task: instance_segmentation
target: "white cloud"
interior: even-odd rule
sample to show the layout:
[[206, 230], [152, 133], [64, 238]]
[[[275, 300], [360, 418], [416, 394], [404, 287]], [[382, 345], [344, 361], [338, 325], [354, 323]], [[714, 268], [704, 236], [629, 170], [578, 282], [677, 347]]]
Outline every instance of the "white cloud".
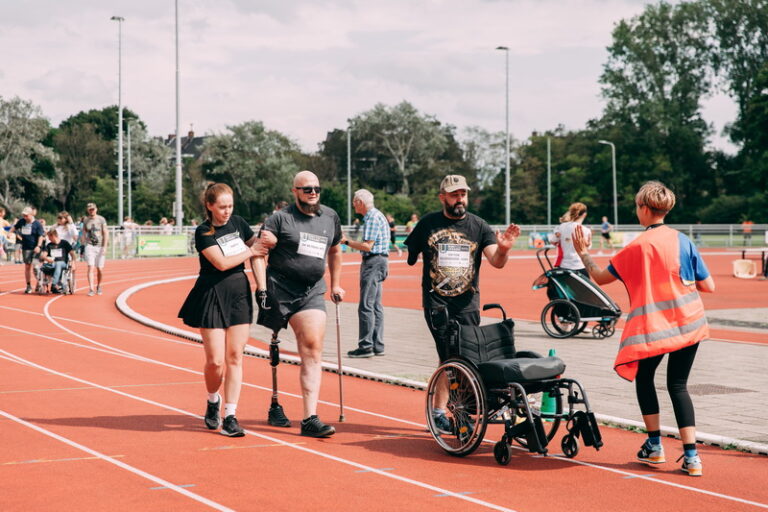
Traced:
[[[510, 130], [517, 139], [562, 124], [575, 130], [602, 111], [598, 79], [615, 22], [641, 12], [645, 2], [638, 0], [387, 0], [302, 0], [279, 2], [271, 0], [180, 0], [181, 132], [193, 124], [197, 133], [223, 131], [226, 126], [255, 119], [294, 138], [307, 150], [315, 149], [328, 130], [345, 125], [347, 119], [379, 103], [394, 104], [405, 99], [444, 122], [460, 127], [478, 125], [496, 131], [504, 128], [504, 53], [493, 49], [499, 45], [510, 46]], [[123, 15], [123, 103], [143, 117], [151, 133], [165, 135], [175, 130], [174, 4], [170, 1], [116, 0], [108, 3], [97, 0], [32, 0], [21, 3], [4, 2], [0, 7], [1, 95], [25, 97], [39, 105], [54, 124], [78, 112], [117, 103], [117, 24], [109, 17]], [[733, 116], [732, 102], [720, 100], [708, 102], [705, 116], [719, 128]]]

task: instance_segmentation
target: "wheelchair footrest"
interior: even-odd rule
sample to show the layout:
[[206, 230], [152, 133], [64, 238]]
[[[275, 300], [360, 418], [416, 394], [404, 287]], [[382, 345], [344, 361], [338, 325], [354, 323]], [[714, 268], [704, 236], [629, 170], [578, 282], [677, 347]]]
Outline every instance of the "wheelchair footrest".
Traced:
[[575, 430], [574, 434], [581, 436], [585, 446], [592, 446], [598, 451], [603, 445], [602, 438], [597, 421], [593, 412], [578, 411], [573, 414], [574, 431]]

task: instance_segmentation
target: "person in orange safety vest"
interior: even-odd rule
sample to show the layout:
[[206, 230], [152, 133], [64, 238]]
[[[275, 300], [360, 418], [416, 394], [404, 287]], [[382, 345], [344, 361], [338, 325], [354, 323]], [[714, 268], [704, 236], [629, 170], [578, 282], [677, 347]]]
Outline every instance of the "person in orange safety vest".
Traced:
[[637, 455], [638, 460], [657, 465], [666, 461], [660, 435], [659, 407], [654, 381], [655, 372], [664, 355], [668, 353], [667, 385], [684, 449], [682, 470], [692, 476], [702, 476], [702, 464], [696, 449], [695, 412], [686, 384], [700, 341], [708, 337], [709, 329], [699, 292], [714, 292], [715, 284], [695, 246], [686, 235], [664, 225], [664, 218], [675, 205], [675, 194], [657, 180], [642, 185], [635, 198], [637, 218], [646, 231], [615, 255], [606, 269], [599, 269], [590, 256], [584, 234], [579, 230], [573, 234], [574, 246], [593, 280], [601, 285], [620, 279], [624, 284], [630, 297], [630, 307], [614, 367], [619, 376], [636, 383], [636, 392], [648, 437]]

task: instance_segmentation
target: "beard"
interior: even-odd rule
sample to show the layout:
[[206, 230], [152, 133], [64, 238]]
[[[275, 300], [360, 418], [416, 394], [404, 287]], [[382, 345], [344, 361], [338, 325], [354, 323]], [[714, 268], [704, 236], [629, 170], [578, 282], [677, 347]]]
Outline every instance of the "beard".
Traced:
[[313, 204], [298, 199], [299, 207], [304, 214], [317, 214], [320, 208], [320, 202]]
[[449, 216], [458, 218], [459, 217], [463, 217], [466, 213], [466, 205], [460, 202], [458, 202], [451, 206], [445, 205], [444, 208], [445, 211]]

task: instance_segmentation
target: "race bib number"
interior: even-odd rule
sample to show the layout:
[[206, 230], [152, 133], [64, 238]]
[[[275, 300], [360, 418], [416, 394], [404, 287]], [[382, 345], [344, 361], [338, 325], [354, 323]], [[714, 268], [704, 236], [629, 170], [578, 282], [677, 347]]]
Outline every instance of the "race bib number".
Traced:
[[317, 235], [310, 233], [301, 232], [298, 250], [298, 254], [317, 258], [324, 259], [326, 252], [328, 237], [320, 235]]
[[30, 225], [26, 225], [21, 228], [21, 234], [24, 235], [31, 235], [32, 233], [32, 226]]
[[235, 232], [222, 236], [216, 240], [219, 245], [222, 252], [225, 257], [237, 255], [248, 250], [248, 248], [240, 237], [239, 232]]
[[55, 259], [64, 257], [63, 256], [63, 250], [59, 248], [55, 249], [51, 249], [50, 256], [54, 258]]
[[470, 267], [470, 246], [462, 244], [438, 244], [438, 266], [443, 267], [466, 268]]

